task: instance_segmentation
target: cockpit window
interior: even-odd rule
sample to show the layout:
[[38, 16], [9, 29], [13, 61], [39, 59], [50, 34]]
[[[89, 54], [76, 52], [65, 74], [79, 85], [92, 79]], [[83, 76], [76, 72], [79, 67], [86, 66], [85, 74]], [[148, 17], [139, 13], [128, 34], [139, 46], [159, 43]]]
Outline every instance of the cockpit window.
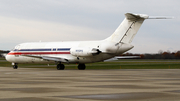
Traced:
[[19, 50], [20, 46], [21, 45], [17, 45], [17, 47], [16, 45], [14, 49], [11, 50], [15, 51]]

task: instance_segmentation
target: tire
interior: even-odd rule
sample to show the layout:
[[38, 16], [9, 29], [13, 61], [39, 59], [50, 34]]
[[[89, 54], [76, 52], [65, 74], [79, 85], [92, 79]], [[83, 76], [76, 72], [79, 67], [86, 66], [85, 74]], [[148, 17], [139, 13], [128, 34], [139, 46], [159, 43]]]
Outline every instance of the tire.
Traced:
[[57, 66], [57, 70], [64, 70], [65, 67], [64, 64], [58, 64]]
[[57, 70], [60, 70], [60, 64], [57, 65]]
[[79, 70], [85, 70], [86, 67], [85, 64], [79, 64], [78, 67]]
[[18, 67], [19, 66], [15, 65], [14, 64], [13, 69], [17, 69]]
[[64, 70], [65, 67], [64, 64], [61, 64], [60, 66], [60, 70]]

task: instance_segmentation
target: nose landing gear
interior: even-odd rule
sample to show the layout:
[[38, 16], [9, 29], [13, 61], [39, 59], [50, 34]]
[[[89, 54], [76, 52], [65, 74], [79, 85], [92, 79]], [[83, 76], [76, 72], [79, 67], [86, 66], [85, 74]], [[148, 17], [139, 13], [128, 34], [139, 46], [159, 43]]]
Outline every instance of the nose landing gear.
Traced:
[[16, 63], [12, 63], [13, 65], [13, 69], [18, 69], [18, 64]]

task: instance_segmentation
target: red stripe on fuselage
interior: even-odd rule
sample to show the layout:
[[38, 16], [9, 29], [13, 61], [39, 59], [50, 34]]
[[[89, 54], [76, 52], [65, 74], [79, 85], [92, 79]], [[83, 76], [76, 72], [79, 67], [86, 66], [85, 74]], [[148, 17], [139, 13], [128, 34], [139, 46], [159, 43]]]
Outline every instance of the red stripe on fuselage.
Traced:
[[70, 52], [11, 52], [7, 54], [10, 55], [43, 55], [41, 54], [45, 55], [44, 54], [48, 55], [55, 54], [70, 54]]

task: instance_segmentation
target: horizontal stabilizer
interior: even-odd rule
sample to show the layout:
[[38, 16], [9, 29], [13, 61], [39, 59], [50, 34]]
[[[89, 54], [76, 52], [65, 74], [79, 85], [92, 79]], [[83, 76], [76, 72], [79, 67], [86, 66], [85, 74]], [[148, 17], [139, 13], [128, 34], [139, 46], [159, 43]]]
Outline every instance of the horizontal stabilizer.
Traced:
[[175, 17], [171, 17], [161, 16], [149, 16], [148, 20], [149, 19], [173, 19]]
[[144, 14], [136, 14], [130, 13], [126, 13], [125, 15], [127, 19], [133, 21], [137, 21], [139, 19], [148, 19], [150, 17], [148, 15]]
[[149, 16], [145, 14], [136, 14], [130, 13], [126, 13], [125, 15], [128, 20], [135, 21], [139, 19], [172, 19], [175, 17], [167, 16]]

